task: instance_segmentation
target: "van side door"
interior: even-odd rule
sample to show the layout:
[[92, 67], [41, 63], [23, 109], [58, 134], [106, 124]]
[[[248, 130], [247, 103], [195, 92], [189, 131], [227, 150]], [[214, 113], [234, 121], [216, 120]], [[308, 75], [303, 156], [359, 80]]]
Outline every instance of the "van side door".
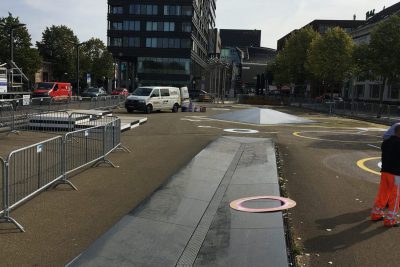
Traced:
[[153, 89], [153, 90], [150, 96], [150, 102], [153, 106], [153, 110], [158, 110], [162, 109], [162, 104], [160, 96], [160, 89]]
[[169, 103], [170, 101], [170, 93], [168, 88], [164, 89], [160, 89], [161, 93], [161, 100], [163, 109], [167, 109], [172, 108], [171, 104]]
[[50, 93], [51, 97], [58, 97], [60, 95], [60, 91], [58, 83], [55, 83], [52, 89], [52, 92]]

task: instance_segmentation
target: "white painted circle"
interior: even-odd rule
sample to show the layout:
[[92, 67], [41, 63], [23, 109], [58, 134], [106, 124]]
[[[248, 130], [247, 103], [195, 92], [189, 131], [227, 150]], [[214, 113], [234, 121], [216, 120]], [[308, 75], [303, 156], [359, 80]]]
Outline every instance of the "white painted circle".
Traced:
[[225, 132], [234, 133], [249, 134], [254, 134], [259, 133], [259, 131], [250, 129], [224, 129]]

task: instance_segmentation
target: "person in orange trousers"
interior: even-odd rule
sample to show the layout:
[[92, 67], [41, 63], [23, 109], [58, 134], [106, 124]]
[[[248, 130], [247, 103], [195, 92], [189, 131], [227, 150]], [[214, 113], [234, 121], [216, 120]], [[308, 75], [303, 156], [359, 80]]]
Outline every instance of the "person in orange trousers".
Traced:
[[[383, 141], [381, 148], [382, 152], [382, 158], [381, 181], [375, 203], [370, 215], [372, 221], [376, 221], [384, 219], [384, 226], [390, 227], [399, 225], [399, 221], [397, 217], [399, 209], [400, 199], [400, 124], [395, 129], [393, 136]], [[388, 205], [388, 211], [385, 216], [384, 210]]]

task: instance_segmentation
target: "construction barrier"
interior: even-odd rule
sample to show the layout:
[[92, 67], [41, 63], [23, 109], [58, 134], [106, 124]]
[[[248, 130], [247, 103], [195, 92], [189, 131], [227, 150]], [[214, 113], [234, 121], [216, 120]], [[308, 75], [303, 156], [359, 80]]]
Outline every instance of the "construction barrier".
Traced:
[[119, 118], [113, 117], [108, 117], [106, 122], [104, 120], [102, 125], [96, 126], [70, 132], [62, 136], [58, 136], [30, 146], [16, 150], [10, 153], [6, 160], [0, 158], [0, 162], [2, 185], [0, 194], [2, 195], [2, 208], [0, 214], [1, 221], [15, 224], [21, 231], [24, 231], [23, 227], [15, 220], [10, 215], [10, 211], [22, 203], [37, 195], [44, 190], [50, 187], [60, 184], [67, 184], [76, 190], [76, 187], [68, 180], [67, 176], [81, 168], [90, 165], [96, 166], [103, 163], [116, 167], [107, 157], [110, 153], [119, 148], [124, 148], [121, 144], [121, 122]]

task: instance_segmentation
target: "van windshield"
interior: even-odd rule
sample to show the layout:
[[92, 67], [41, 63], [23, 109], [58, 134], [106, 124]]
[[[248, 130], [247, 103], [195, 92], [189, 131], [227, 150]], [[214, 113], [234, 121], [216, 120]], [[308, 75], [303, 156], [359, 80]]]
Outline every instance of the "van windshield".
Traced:
[[35, 89], [46, 90], [51, 90], [53, 88], [54, 84], [55, 83], [38, 83], [37, 82], [36, 87]]
[[138, 96], [149, 96], [153, 89], [154, 88], [140, 87], [136, 89], [133, 93], [133, 95]]

